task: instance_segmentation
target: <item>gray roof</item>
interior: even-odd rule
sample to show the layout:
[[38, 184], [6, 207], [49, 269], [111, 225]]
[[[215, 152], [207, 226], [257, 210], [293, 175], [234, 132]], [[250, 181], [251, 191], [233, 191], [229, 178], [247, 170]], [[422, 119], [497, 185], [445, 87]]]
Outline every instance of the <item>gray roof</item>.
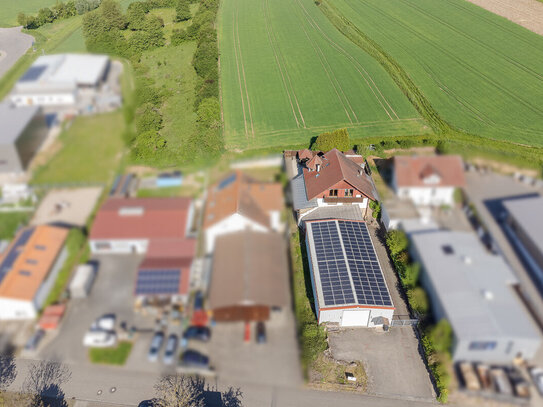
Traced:
[[35, 106], [15, 107], [9, 103], [5, 102], [0, 103], [0, 124], [1, 128], [0, 133], [0, 144], [10, 144], [14, 143], [39, 111], [39, 106]]
[[[429, 280], [457, 337], [463, 339], [488, 338], [539, 338], [538, 332], [527, 312], [510, 285], [517, 283], [516, 277], [500, 256], [493, 255], [486, 251], [474, 233], [439, 230], [411, 234], [411, 242], [425, 273]], [[447, 254], [443, 248], [448, 246], [454, 252]]]
[[502, 202], [510, 215], [521, 227], [542, 254], [543, 252], [543, 197], [538, 196], [536, 197], [532, 197], [520, 199], [513, 199]]
[[316, 199], [308, 200], [306, 191], [304, 178], [302, 173], [300, 173], [291, 180], [291, 187], [293, 203], [293, 206], [295, 210], [317, 207], [317, 203]]
[[359, 221], [363, 221], [363, 216], [361, 208], [357, 205], [343, 205], [339, 206], [326, 206], [317, 208], [309, 213], [305, 216], [303, 216], [302, 220], [305, 221], [317, 220], [334, 219], [355, 220]]

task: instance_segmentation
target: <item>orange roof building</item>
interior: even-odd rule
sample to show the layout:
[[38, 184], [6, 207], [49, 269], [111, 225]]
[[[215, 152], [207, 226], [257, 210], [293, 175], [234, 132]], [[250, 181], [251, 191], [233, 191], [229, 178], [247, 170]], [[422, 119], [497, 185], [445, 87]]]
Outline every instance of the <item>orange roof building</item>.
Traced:
[[68, 233], [68, 229], [46, 225], [42, 225], [24, 229], [18, 233], [6, 252], [0, 260], [0, 320], [23, 319], [34, 319], [45, 301], [66, 258], [65, 243]]
[[209, 189], [204, 214], [203, 226], [206, 233], [206, 245], [208, 253], [213, 250], [215, 238], [219, 235], [247, 229], [260, 232], [281, 230], [280, 213], [284, 206], [282, 187], [280, 183], [264, 182], [258, 181], [237, 170], [223, 179]]

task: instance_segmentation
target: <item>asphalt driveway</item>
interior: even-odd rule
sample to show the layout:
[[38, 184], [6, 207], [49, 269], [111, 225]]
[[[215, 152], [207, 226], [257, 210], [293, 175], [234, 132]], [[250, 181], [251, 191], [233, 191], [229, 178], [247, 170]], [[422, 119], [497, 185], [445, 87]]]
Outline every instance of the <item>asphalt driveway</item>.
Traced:
[[413, 327], [393, 327], [387, 332], [381, 332], [374, 329], [365, 328], [347, 329], [336, 332], [329, 332], [329, 343], [334, 359], [350, 362], [355, 361], [362, 361], [368, 377], [368, 394], [406, 398], [429, 401], [436, 399], [428, 370], [419, 351], [419, 342]]
[[21, 32], [21, 27], [15, 27], [11, 28], [0, 28], [0, 79], [32, 45], [34, 41], [33, 37], [27, 34]]

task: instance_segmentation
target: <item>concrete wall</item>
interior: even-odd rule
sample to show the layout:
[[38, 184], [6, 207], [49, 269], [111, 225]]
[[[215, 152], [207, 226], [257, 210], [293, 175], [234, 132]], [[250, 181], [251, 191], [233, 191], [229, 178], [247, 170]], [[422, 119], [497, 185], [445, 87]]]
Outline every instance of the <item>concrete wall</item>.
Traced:
[[[388, 309], [366, 308], [362, 306], [355, 308], [345, 308], [348, 310], [357, 310], [355, 309], [365, 310], [369, 311], [369, 316], [368, 325], [364, 325], [361, 327], [374, 327], [383, 325], [383, 318], [388, 319], [388, 322], [391, 323], [393, 317], [394, 311], [393, 309]], [[319, 315], [319, 323], [328, 322], [337, 323], [341, 325], [343, 314], [344, 308], [338, 309], [321, 309]]]
[[[529, 360], [534, 357], [541, 343], [540, 339], [510, 338], [495, 338], [490, 337], [486, 338], [466, 339], [459, 338], [455, 338], [455, 345], [453, 351], [453, 361], [478, 361], [490, 364], [508, 364], [520, 353], [525, 358]], [[475, 342], [495, 344], [495, 347], [484, 350], [470, 349], [470, 345]]]
[[11, 96], [12, 101], [17, 107], [24, 106], [38, 105], [43, 106], [65, 106], [74, 105], [76, 102], [76, 96], [77, 92], [75, 89], [72, 91], [56, 91], [52, 90], [46, 93], [38, 93], [29, 91], [27, 92], [22, 92], [22, 91]]
[[207, 228], [206, 231], [206, 247], [207, 253], [211, 253], [213, 251], [216, 238], [219, 236], [226, 234], [245, 230], [249, 230], [257, 232], [265, 232], [269, 230], [261, 225], [241, 215], [236, 213]]

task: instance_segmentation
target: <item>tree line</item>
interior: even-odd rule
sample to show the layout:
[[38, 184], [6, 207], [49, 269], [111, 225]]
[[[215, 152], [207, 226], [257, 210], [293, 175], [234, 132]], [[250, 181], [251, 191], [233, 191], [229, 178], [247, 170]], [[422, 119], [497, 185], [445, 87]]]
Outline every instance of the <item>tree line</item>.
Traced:
[[57, 1], [55, 5], [50, 8], [41, 8], [36, 15], [28, 15], [23, 12], [20, 12], [17, 17], [18, 24], [22, 25], [25, 29], [35, 29], [47, 23], [51, 23], [55, 21], [86, 13], [97, 8], [100, 4], [101, 0], [71, 0], [65, 3]]

